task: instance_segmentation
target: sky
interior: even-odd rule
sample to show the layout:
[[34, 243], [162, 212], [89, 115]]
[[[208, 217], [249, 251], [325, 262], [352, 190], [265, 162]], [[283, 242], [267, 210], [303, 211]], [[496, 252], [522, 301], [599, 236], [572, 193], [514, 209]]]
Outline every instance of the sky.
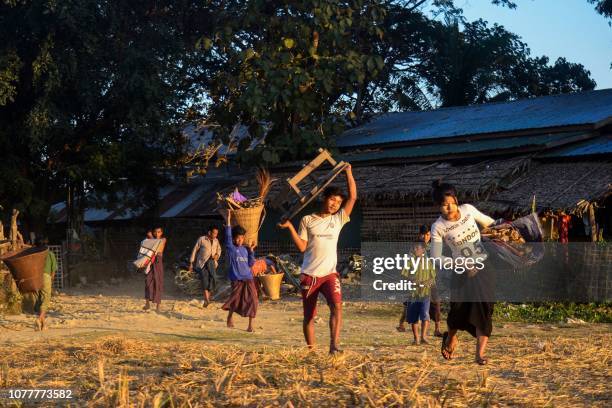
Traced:
[[608, 24], [609, 20], [595, 12], [594, 5], [584, 0], [514, 0], [518, 7], [512, 10], [505, 7], [492, 5], [490, 0], [456, 0], [455, 5], [462, 8], [467, 19], [471, 21], [481, 18], [491, 23], [497, 23], [504, 26], [507, 30], [521, 36], [523, 41], [529, 46], [532, 56], [547, 55], [553, 63], [559, 57], [564, 57], [570, 62], [581, 63], [591, 72], [591, 76], [597, 83], [596, 89], [612, 88], [612, 71], [610, 67], [612, 60], [612, 28]]

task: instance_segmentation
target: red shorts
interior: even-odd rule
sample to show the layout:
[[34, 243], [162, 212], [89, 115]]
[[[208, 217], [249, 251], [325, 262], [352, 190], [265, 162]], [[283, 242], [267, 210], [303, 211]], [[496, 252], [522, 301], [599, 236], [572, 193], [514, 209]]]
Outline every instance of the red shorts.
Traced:
[[303, 301], [304, 317], [305, 320], [310, 320], [316, 316], [316, 311], [317, 301], [319, 293], [323, 294], [329, 306], [330, 304], [341, 303], [342, 298], [339, 274], [337, 273], [333, 273], [323, 277], [313, 277], [309, 275], [301, 274], [300, 277], [301, 292]]

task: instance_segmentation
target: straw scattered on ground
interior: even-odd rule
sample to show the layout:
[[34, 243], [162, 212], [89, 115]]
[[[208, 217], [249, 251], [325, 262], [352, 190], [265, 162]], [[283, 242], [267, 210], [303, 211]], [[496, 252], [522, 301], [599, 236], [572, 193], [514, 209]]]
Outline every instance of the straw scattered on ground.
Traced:
[[610, 324], [572, 324], [558, 325], [497, 322], [490, 344], [490, 365], [482, 368], [473, 363], [473, 340], [463, 333], [456, 359], [447, 362], [440, 356], [438, 338], [431, 345], [413, 346], [409, 334], [395, 331], [397, 306], [345, 302], [344, 354], [333, 358], [327, 355], [327, 310], [322, 304], [316, 326], [320, 345], [314, 354], [302, 346], [300, 312], [298, 301], [263, 302], [256, 323], [256, 333], [250, 334], [242, 330], [245, 320], [237, 319], [237, 329], [225, 329], [223, 313], [216, 304], [204, 310], [188, 300], [173, 299], [165, 303], [166, 314], [145, 313], [139, 310], [140, 299], [105, 296], [64, 296], [56, 299], [64, 304], [51, 318], [53, 323], [47, 332], [35, 334], [23, 318], [3, 317], [0, 322], [7, 327], [0, 336], [0, 388], [67, 388], [73, 390], [76, 406], [173, 406], [177, 407], [240, 406], [266, 407], [337, 406], [610, 406], [611, 354], [609, 344]]

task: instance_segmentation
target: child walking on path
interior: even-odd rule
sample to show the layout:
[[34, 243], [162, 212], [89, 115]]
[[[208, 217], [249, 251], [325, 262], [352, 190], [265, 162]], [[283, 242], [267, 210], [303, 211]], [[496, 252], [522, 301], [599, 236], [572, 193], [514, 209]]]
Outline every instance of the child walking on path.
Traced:
[[[420, 262], [413, 273], [412, 279], [415, 284], [415, 290], [410, 295], [410, 302], [408, 303], [406, 320], [410, 323], [414, 339], [414, 344], [418, 345], [421, 343], [428, 344], [428, 331], [430, 318], [429, 313], [431, 288], [435, 281], [436, 274], [433, 263], [428, 262], [425, 243], [419, 242], [414, 245], [413, 256], [415, 259], [420, 258]], [[419, 319], [421, 322], [421, 330], [419, 337], [418, 325]]]
[[[430, 316], [434, 322], [435, 327], [434, 332], [434, 337], [443, 337], [442, 333], [440, 329], [441, 315], [441, 304], [437, 289], [435, 279], [431, 287], [430, 300], [430, 305], [429, 312]], [[431, 232], [429, 226], [425, 225], [421, 225], [419, 228], [418, 242], [424, 242], [427, 254], [428, 257], [430, 253]]]
[[258, 305], [258, 291], [251, 271], [251, 267], [255, 263], [254, 251], [255, 245], [253, 244], [249, 247], [243, 245], [246, 232], [240, 225], [231, 228], [231, 213], [227, 209], [223, 214], [226, 221], [225, 234], [225, 242], [229, 264], [228, 276], [231, 282], [231, 294], [222, 309], [228, 311], [227, 323], [227, 327], [234, 328], [233, 317], [233, 312], [237, 313], [243, 317], [249, 317], [247, 332], [254, 332], [252, 321], [256, 316]]
[[336, 270], [337, 258], [337, 244], [340, 232], [344, 225], [350, 221], [350, 215], [356, 202], [357, 194], [356, 184], [352, 172], [350, 164], [345, 169], [349, 196], [346, 200], [342, 191], [336, 187], [327, 187], [323, 193], [323, 202], [319, 212], [302, 217], [298, 233], [289, 219], [278, 226], [289, 229], [293, 241], [298, 249], [304, 253], [304, 257], [300, 279], [304, 313], [303, 330], [306, 342], [309, 348], [313, 348], [315, 343], [314, 320], [316, 313], [317, 299], [320, 292], [324, 295], [330, 309], [330, 354], [334, 354], [340, 351], [338, 347], [342, 318], [342, 301], [340, 279]]
[[[431, 287], [429, 315], [433, 320], [435, 325], [434, 336], [439, 337], [443, 337], [440, 329], [441, 315], [441, 305], [436, 286], [435, 281], [434, 281]], [[425, 249], [428, 256], [431, 238], [430, 228], [426, 225], [421, 225], [419, 228], [419, 232], [417, 238], [417, 242], [421, 242], [425, 243]], [[405, 332], [406, 330], [405, 324], [408, 313], [408, 307], [410, 302], [407, 301], [403, 303], [404, 306], [400, 317], [399, 324], [396, 328], [399, 332]]]

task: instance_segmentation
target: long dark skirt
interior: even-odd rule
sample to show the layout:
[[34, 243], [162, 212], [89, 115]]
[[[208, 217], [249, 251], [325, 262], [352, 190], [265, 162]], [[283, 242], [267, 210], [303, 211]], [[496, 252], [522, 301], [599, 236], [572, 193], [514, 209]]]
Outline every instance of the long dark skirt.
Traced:
[[492, 319], [494, 308], [495, 276], [495, 267], [492, 261], [487, 261], [483, 270], [479, 271], [475, 276], [469, 277], [467, 273], [459, 275], [454, 273], [451, 280], [451, 295], [450, 310], [447, 319], [447, 324], [449, 329], [463, 330], [476, 337], [477, 329], [485, 336], [490, 336], [492, 332]]
[[164, 276], [163, 259], [161, 255], [157, 255], [148, 274], [146, 274], [145, 283], [145, 299], [150, 301], [154, 303], [161, 303], [163, 291]]
[[248, 317], [255, 318], [256, 316], [258, 305], [258, 291], [254, 280], [249, 280], [245, 281], [231, 281], [231, 293], [229, 298], [222, 307], [225, 310], [232, 311], [244, 317]]

